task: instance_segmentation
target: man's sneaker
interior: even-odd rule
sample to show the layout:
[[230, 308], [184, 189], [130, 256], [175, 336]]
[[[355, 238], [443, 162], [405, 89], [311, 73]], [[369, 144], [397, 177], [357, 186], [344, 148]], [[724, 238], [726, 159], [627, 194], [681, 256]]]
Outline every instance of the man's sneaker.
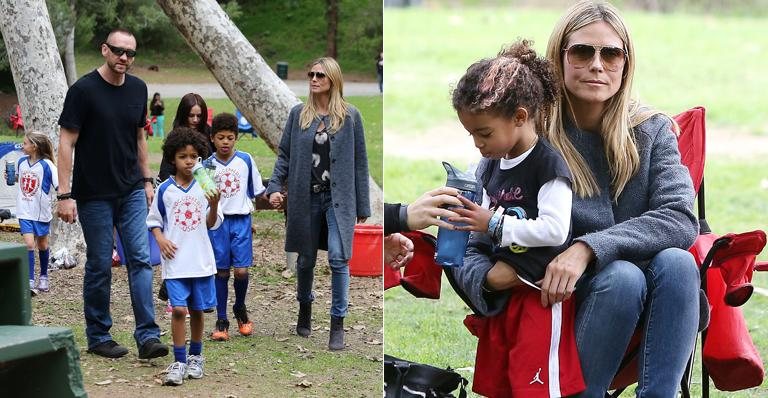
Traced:
[[33, 279], [29, 279], [29, 285], [30, 289], [35, 289], [36, 285], [35, 287], [35, 280]]
[[216, 322], [215, 328], [211, 335], [211, 339], [215, 341], [228, 341], [229, 339], [228, 328], [229, 330], [229, 321], [224, 319], [218, 319]]
[[44, 292], [48, 292], [49, 290], [49, 280], [47, 275], [41, 275], [39, 278], [38, 287], [37, 287], [39, 291]]
[[182, 384], [184, 379], [186, 376], [187, 364], [180, 362], [174, 362], [168, 366], [165, 371], [166, 375], [163, 382], [163, 385], [177, 386]]
[[203, 377], [204, 373], [204, 359], [202, 355], [187, 355], [187, 374], [189, 378], [194, 379], [199, 379]]
[[130, 351], [126, 348], [121, 346], [113, 340], [109, 340], [98, 345], [88, 349], [87, 352], [104, 357], [109, 358], [119, 358], [127, 354]]
[[151, 338], [143, 343], [139, 349], [139, 359], [149, 359], [156, 358], [168, 355], [169, 350], [167, 345], [163, 344], [156, 338]]
[[253, 332], [253, 324], [248, 318], [247, 310], [245, 306], [240, 308], [233, 307], [233, 312], [238, 324], [238, 330], [241, 335], [246, 336], [250, 336]]

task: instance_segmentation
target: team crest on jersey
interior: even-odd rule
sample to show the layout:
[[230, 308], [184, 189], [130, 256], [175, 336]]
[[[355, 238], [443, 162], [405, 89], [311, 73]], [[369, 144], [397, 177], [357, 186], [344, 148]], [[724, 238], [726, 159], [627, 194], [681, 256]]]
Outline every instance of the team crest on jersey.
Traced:
[[228, 198], [234, 196], [241, 190], [241, 179], [238, 171], [231, 168], [225, 168], [221, 172], [216, 174], [216, 182], [223, 198]]
[[203, 208], [199, 201], [194, 197], [190, 195], [187, 195], [175, 202], [172, 212], [175, 225], [187, 232], [194, 230], [202, 223], [203, 217]]
[[20, 188], [23, 196], [27, 197], [31, 197], [35, 196], [40, 188], [40, 182], [38, 178], [37, 174], [29, 170], [22, 172], [19, 179], [20, 183]]

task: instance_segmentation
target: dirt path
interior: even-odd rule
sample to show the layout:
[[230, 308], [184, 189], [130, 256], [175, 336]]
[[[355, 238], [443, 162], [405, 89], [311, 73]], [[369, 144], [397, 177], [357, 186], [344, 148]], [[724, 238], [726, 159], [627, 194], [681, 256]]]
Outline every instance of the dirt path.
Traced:
[[[139, 361], [132, 335], [134, 325], [125, 267], [113, 268], [111, 311], [114, 324], [111, 331], [114, 339], [131, 350], [126, 357], [114, 361], [86, 353], [82, 304], [83, 263], [72, 269], [50, 272], [51, 291], [32, 298], [33, 324], [72, 327], [80, 352], [81, 368], [86, 391], [90, 397], [264, 397], [268, 396], [327, 397], [365, 397], [382, 395], [381, 375], [383, 331], [381, 278], [351, 277], [349, 294], [350, 308], [345, 323], [347, 349], [340, 352], [329, 352], [327, 348], [329, 331], [330, 275], [325, 252], [319, 252], [315, 278], [315, 302], [313, 314], [313, 332], [309, 339], [296, 336], [294, 331], [297, 313], [294, 277], [283, 273], [285, 267], [283, 219], [278, 217], [274, 219], [256, 220], [257, 232], [254, 236], [254, 258], [246, 304], [255, 326], [254, 335], [247, 337], [240, 336], [231, 314], [230, 342], [213, 342], [204, 336], [203, 349], [206, 360], [206, 376], [200, 380], [191, 380], [176, 388], [160, 386], [164, 370], [171, 361], [172, 355], [151, 361]], [[167, 344], [171, 342], [170, 317], [165, 311], [165, 303], [156, 301], [156, 321], [161, 330], [161, 340]], [[0, 240], [21, 243], [18, 233], [0, 232]], [[216, 316], [213, 312], [205, 317], [206, 335], [212, 329]], [[153, 293], [159, 288], [160, 272], [156, 268]], [[230, 283], [228, 310], [235, 297]]]
[[[461, 125], [457, 122], [446, 122], [416, 134], [411, 134], [384, 128], [384, 154], [388, 156], [396, 156], [411, 159], [429, 159], [444, 160], [451, 159], [468, 162], [476, 161], [479, 157], [471, 138]], [[709, 126], [707, 130], [707, 156], [745, 156], [754, 157], [768, 155], [768, 135], [753, 135], [734, 129], [726, 129]]]

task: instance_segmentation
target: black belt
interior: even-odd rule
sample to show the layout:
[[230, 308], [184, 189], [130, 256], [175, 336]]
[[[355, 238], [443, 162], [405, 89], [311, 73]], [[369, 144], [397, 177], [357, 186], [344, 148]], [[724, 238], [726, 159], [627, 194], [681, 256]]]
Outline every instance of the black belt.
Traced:
[[326, 184], [312, 184], [311, 187], [311, 192], [313, 193], [317, 193], [326, 191], [330, 191], [330, 185]]

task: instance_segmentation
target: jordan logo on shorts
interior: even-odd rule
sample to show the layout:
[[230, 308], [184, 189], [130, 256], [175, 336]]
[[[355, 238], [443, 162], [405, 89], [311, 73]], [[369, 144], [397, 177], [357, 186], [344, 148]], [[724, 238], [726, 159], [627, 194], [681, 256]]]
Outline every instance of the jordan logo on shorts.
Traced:
[[543, 385], [544, 384], [540, 377], [541, 368], [538, 368], [538, 370], [535, 375], [533, 379], [529, 384], [529, 385], [531, 384], [538, 383]]

